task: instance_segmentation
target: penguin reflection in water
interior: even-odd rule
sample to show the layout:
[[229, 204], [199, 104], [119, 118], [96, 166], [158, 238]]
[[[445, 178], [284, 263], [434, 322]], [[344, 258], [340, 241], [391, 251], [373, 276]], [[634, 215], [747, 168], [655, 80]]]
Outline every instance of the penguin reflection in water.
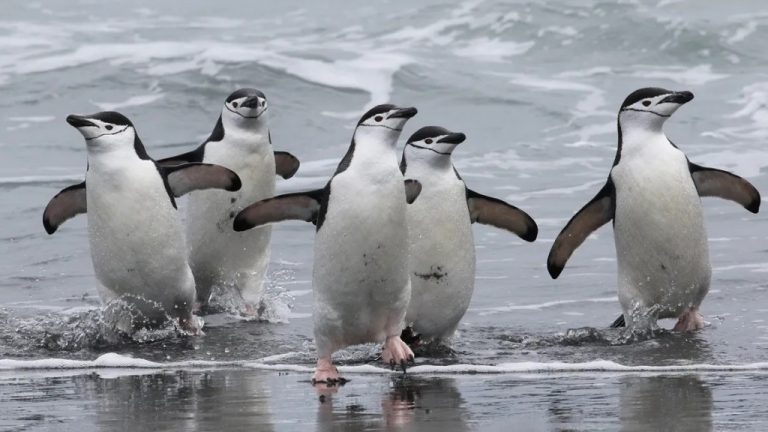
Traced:
[[401, 337], [412, 345], [423, 342], [444, 342], [453, 336], [459, 323], [469, 306], [474, 289], [475, 275], [475, 249], [471, 224], [477, 222], [508, 230], [528, 242], [536, 240], [538, 228], [534, 220], [525, 212], [501, 200], [480, 194], [468, 188], [452, 164], [451, 156], [455, 148], [466, 139], [464, 133], [454, 133], [441, 127], [430, 126], [420, 129], [409, 138], [403, 152], [401, 170], [405, 176], [419, 181], [423, 189], [417, 201], [407, 208], [410, 245], [410, 272], [412, 284], [412, 295], [405, 321], [409, 325]]
[[404, 124], [417, 113], [416, 108], [401, 108], [391, 105], [379, 105], [366, 112], [358, 123], [348, 150], [333, 176], [324, 188], [307, 192], [287, 194], [255, 203], [239, 213], [234, 222], [234, 230], [239, 231], [282, 220], [302, 220], [316, 224], [313, 277], [314, 299], [314, 332], [318, 358], [313, 381], [331, 383], [341, 379], [330, 358], [333, 352], [351, 345], [373, 342], [384, 342], [382, 359], [393, 367], [398, 363], [405, 371], [406, 363], [413, 360], [413, 353], [400, 338], [411, 290], [408, 274], [408, 235], [405, 206], [416, 199], [420, 190], [419, 182], [404, 179], [399, 169], [395, 147]]
[[269, 260], [269, 247], [271, 227], [265, 226], [246, 232], [234, 232], [231, 228], [233, 217], [248, 204], [274, 196], [276, 174], [286, 179], [292, 177], [299, 168], [299, 161], [289, 153], [273, 151], [267, 113], [269, 106], [266, 96], [258, 89], [244, 88], [234, 92], [226, 99], [215, 127], [209, 138], [195, 150], [158, 161], [159, 165], [170, 166], [182, 163], [199, 162], [217, 164], [235, 171], [244, 183], [239, 191], [203, 191], [191, 193], [187, 207], [186, 230], [190, 265], [196, 281], [198, 306], [205, 310], [214, 287], [233, 283], [245, 303], [241, 313], [255, 316], [263, 291], [263, 283]]
[[133, 323], [138, 327], [156, 326], [169, 316], [178, 319], [181, 327], [192, 333], [199, 333], [199, 325], [192, 315], [196, 285], [185, 254], [184, 237], [176, 210], [175, 198], [194, 190], [216, 188], [232, 191], [240, 189], [240, 179], [234, 172], [221, 166], [199, 163], [185, 164], [167, 168], [159, 166], [147, 153], [132, 123], [124, 116], [115, 112], [101, 112], [90, 116], [69, 115], [66, 120], [84, 136], [87, 148], [88, 164], [85, 182], [62, 189], [48, 204], [43, 215], [43, 224], [48, 234], [53, 234], [64, 221], [78, 214], [87, 213], [90, 248], [96, 277], [101, 282], [100, 293], [103, 301], [119, 297], [130, 303], [146, 320]]
[[761, 198], [754, 186], [744, 179], [726, 171], [701, 166], [689, 161], [685, 154], [667, 138], [662, 129], [665, 122], [679, 107], [693, 99], [691, 91], [676, 92], [658, 88], [644, 88], [631, 93], [622, 104], [618, 116], [618, 147], [614, 163], [606, 183], [594, 198], [573, 216], [554, 242], [547, 263], [550, 275], [556, 279], [562, 271], [568, 258], [590, 233], [612, 220], [613, 224], [618, 267], [618, 295], [624, 314], [614, 323], [614, 327], [625, 326], [643, 331], [656, 329], [658, 318], [677, 318], [675, 331], [690, 331], [703, 328], [704, 322], [698, 310], [709, 289], [711, 276], [707, 238], [703, 218], [700, 196], [715, 196], [734, 201], [753, 213], [758, 213]]

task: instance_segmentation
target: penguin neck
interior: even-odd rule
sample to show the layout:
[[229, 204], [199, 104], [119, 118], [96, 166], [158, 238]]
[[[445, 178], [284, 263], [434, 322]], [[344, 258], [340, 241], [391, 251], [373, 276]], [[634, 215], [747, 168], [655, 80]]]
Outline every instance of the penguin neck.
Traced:
[[663, 134], [663, 126], [667, 118], [650, 112], [624, 111], [620, 111], [618, 118], [618, 124], [625, 137], [633, 135], [644, 135]]
[[391, 131], [382, 132], [377, 130], [370, 131], [371, 128], [364, 128], [358, 127], [353, 139], [351, 146], [354, 146], [354, 152], [350, 164], [350, 168], [374, 169], [377, 167], [387, 166], [391, 160], [393, 168], [397, 166], [395, 144], [399, 136], [399, 132]]
[[664, 119], [656, 119], [648, 118], [653, 114], [641, 114], [624, 117], [624, 115], [619, 116], [618, 126], [620, 149], [619, 147], [620, 155], [617, 155], [617, 163], [621, 160], [632, 158], [637, 155], [641, 155], [650, 151], [653, 155], [657, 155], [667, 149], [673, 148], [663, 131]]
[[[129, 168], [142, 160], [152, 161], [144, 150], [143, 146], [136, 136], [135, 131], [131, 128], [120, 134], [97, 138], [87, 141], [86, 140], [89, 165], [94, 168], [107, 170]], [[136, 152], [141, 152], [141, 155]]]
[[224, 139], [233, 141], [242, 142], [252, 151], [265, 147], [264, 143], [269, 144], [269, 131], [266, 119], [259, 118], [255, 119], [235, 118], [234, 114], [227, 112], [222, 112], [222, 124]]
[[408, 171], [412, 171], [421, 174], [421, 173], [452, 174], [454, 170], [450, 155], [441, 155], [431, 154], [430, 150], [407, 148], [404, 155], [406, 162]]

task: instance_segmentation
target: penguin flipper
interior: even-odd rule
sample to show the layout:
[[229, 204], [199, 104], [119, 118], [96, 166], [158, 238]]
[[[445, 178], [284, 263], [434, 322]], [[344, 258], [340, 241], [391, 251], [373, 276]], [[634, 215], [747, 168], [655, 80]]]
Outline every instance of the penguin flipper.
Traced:
[[83, 182], [63, 189], [50, 200], [45, 209], [43, 215], [43, 224], [45, 229], [48, 234], [53, 234], [63, 222], [79, 214], [87, 213], [86, 188], [86, 184]]
[[202, 148], [198, 148], [189, 152], [166, 158], [157, 161], [156, 163], [160, 166], [175, 166], [184, 164], [189, 163], [198, 163], [202, 162], [203, 158], [203, 152]]
[[302, 220], [308, 222], [317, 223], [321, 207], [321, 202], [325, 189], [320, 189], [311, 191], [286, 194], [263, 200], [250, 205], [238, 213], [234, 220], [233, 229], [239, 232], [263, 225], [288, 220]]
[[761, 201], [761, 196], [757, 189], [748, 181], [738, 176], [727, 171], [706, 167], [694, 164], [689, 161], [689, 169], [696, 188], [700, 196], [714, 196], [733, 201], [739, 203], [749, 211], [753, 213], [758, 213]]
[[406, 195], [406, 200], [408, 204], [412, 204], [416, 200], [420, 194], [422, 189], [422, 185], [418, 180], [412, 179], [405, 179], [404, 183]]
[[285, 179], [288, 179], [294, 176], [300, 167], [300, 161], [290, 153], [282, 151], [275, 151], [274, 154], [276, 173], [278, 175]]
[[610, 176], [607, 182], [594, 198], [575, 214], [562, 230], [556, 239], [550, 251], [547, 262], [547, 267], [550, 275], [554, 280], [560, 275], [567, 261], [575, 249], [580, 246], [591, 233], [613, 219], [615, 212], [615, 190]]
[[483, 195], [467, 188], [466, 191], [467, 203], [470, 215], [470, 219], [472, 223], [477, 222], [488, 225], [507, 230], [516, 234], [523, 239], [530, 242], [534, 241], [537, 237], [538, 233], [538, 227], [536, 223], [526, 212], [499, 199]]
[[168, 186], [175, 197], [179, 197], [191, 191], [214, 188], [230, 191], [238, 191], [241, 187], [241, 181], [238, 175], [233, 171], [218, 165], [202, 163], [190, 163], [172, 166], [158, 167], [161, 173], [166, 177]]

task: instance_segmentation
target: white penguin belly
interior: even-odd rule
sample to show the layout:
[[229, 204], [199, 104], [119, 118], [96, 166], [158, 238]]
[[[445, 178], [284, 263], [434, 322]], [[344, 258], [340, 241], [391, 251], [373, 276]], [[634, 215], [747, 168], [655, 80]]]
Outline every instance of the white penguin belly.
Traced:
[[316, 236], [313, 273], [315, 334], [320, 356], [327, 355], [339, 348], [360, 343], [383, 341], [388, 335], [399, 335], [410, 296], [408, 273], [406, 203], [402, 177], [398, 170], [378, 178], [381, 181], [372, 181], [369, 174], [351, 174], [349, 170], [334, 177], [326, 217]]
[[691, 307], [698, 307], [708, 291], [711, 272], [706, 234], [700, 200], [690, 175], [685, 155], [670, 146], [658, 155], [621, 162], [614, 168], [612, 175], [616, 189], [616, 204], [614, 232], [617, 255], [619, 298], [625, 314], [649, 313], [660, 318], [677, 317]]
[[[151, 162], [145, 162], [139, 168], [131, 167], [129, 172], [101, 172], [92, 165], [86, 176], [87, 185], [88, 225], [91, 254], [96, 276], [107, 291], [101, 293], [108, 298], [132, 295], [160, 304], [167, 314], [174, 316], [192, 309], [195, 289], [193, 277], [185, 255], [185, 243], [177, 212], [172, 206], [161, 177]], [[133, 301], [151, 319], [158, 319], [158, 309]]]
[[274, 196], [275, 186], [275, 161], [271, 150], [235, 158], [236, 154], [222, 155], [212, 151], [205, 158], [205, 162], [219, 164], [235, 171], [241, 178], [242, 188], [235, 192], [217, 190], [192, 192], [190, 197], [187, 213], [187, 239], [189, 246], [190, 265], [198, 282], [198, 298], [207, 299], [213, 286], [234, 281], [247, 301], [256, 302], [261, 298], [263, 283], [269, 260], [269, 243], [271, 236], [271, 226], [265, 226], [242, 232], [233, 231], [232, 225], [234, 216], [245, 207], [255, 202]]
[[410, 260], [409, 267], [412, 291], [406, 321], [416, 332], [425, 337], [441, 339], [452, 336], [469, 306], [474, 289], [475, 255], [473, 236], [466, 199], [466, 191], [463, 183], [457, 179], [453, 184], [447, 184], [443, 181], [431, 181], [426, 178], [419, 178], [423, 186], [422, 193], [416, 201], [407, 208], [410, 245]]

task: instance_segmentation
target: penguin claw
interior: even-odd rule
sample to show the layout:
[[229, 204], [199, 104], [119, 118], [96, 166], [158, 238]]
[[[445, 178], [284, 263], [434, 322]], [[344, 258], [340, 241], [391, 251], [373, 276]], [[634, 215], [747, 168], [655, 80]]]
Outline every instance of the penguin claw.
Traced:
[[394, 359], [391, 359], [389, 362], [391, 370], [395, 370], [396, 366], [396, 363]]
[[400, 365], [402, 369], [403, 373], [406, 373], [406, 370], [407, 362], [404, 358], [402, 361], [401, 359]]

